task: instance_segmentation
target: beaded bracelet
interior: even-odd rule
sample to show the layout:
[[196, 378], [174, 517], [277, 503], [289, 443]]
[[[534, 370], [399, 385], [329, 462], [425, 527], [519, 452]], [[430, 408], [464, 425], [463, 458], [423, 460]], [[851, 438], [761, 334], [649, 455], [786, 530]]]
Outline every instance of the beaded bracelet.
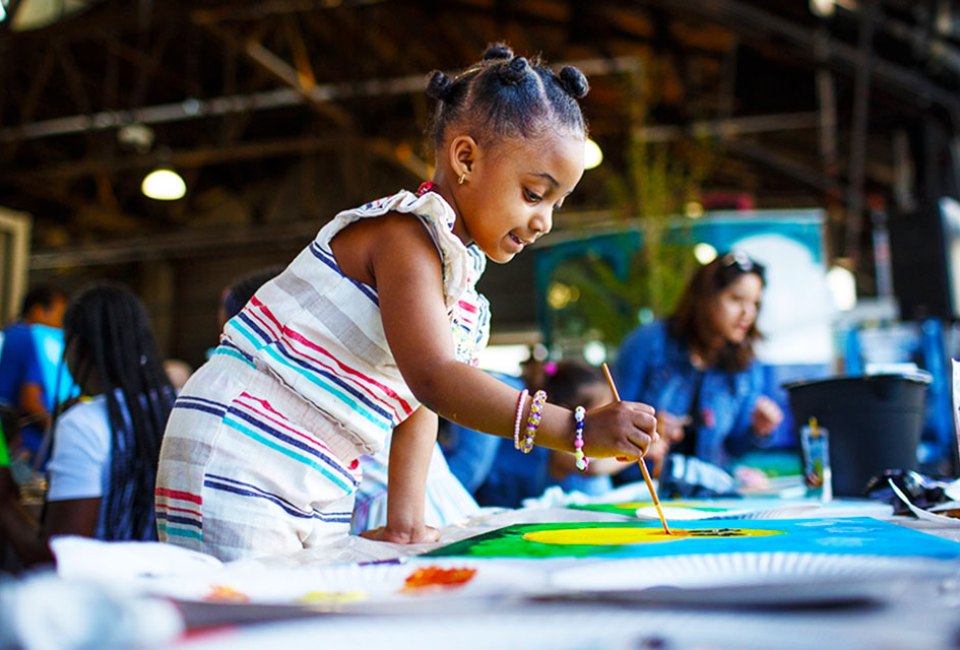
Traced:
[[536, 435], [541, 422], [542, 417], [543, 405], [547, 397], [546, 391], [538, 390], [534, 395], [531, 402], [530, 410], [526, 424], [525, 435], [521, 451], [526, 454], [531, 452], [533, 448]]
[[585, 422], [585, 409], [581, 406], [577, 406], [574, 413], [576, 424], [576, 429], [574, 445], [575, 451], [575, 463], [578, 470], [582, 472], [587, 470], [589, 464], [589, 460], [586, 456], [583, 450], [584, 443], [583, 438], [583, 434]]
[[523, 389], [519, 397], [517, 405], [514, 424], [513, 435], [515, 449], [519, 450], [521, 446], [520, 435], [520, 428], [524, 405], [529, 394], [528, 389]]

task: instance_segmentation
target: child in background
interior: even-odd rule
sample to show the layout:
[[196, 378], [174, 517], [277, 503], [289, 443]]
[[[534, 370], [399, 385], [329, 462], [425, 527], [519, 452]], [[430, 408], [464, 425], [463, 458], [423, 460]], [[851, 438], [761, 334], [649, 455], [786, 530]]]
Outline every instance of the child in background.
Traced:
[[98, 284], [78, 294], [70, 304], [64, 317], [65, 362], [85, 398], [75, 403], [55, 419], [52, 456], [49, 463], [45, 513], [39, 530], [5, 494], [0, 507], [0, 536], [7, 539], [25, 564], [53, 560], [46, 542], [53, 535], [79, 535], [108, 540], [156, 540], [153, 498], [156, 470], [164, 427], [174, 400], [174, 391], [163, 368], [144, 306], [129, 290], [114, 284]]
[[[339, 542], [348, 533], [355, 490], [361, 479], [358, 457], [381, 449], [391, 430], [387, 524], [364, 534], [378, 540], [407, 543], [436, 541], [439, 533], [424, 524], [424, 485], [437, 434], [437, 414], [481, 431], [555, 449], [573, 449], [578, 423], [569, 409], [546, 403], [545, 393], [529, 398], [470, 365], [488, 336], [488, 302], [474, 289], [488, 258], [504, 264], [552, 228], [552, 218], [582, 177], [586, 128], [577, 100], [587, 93], [586, 78], [572, 66], [557, 72], [493, 45], [480, 61], [453, 79], [438, 70], [431, 75], [427, 94], [438, 100], [433, 127], [437, 173], [415, 193], [405, 191], [338, 214], [279, 276], [265, 284], [237, 316], [227, 323], [217, 352], [186, 384], [170, 418], [162, 450], [156, 497], [160, 537], [225, 559], [282, 553]], [[653, 408], [624, 401], [589, 411], [582, 425], [587, 455], [638, 457], [656, 437]]]
[[[600, 370], [581, 361], [570, 360], [547, 364], [545, 368], [545, 389], [557, 404], [572, 409], [579, 405], [590, 410], [613, 402], [614, 396]], [[590, 496], [600, 496], [614, 488], [610, 477], [636, 464], [611, 458], [591, 459], [585, 471], [577, 471], [573, 452], [555, 451], [550, 453], [549, 474], [551, 482], [561, 486], [565, 492], [579, 491]], [[656, 464], [662, 459], [663, 446], [654, 443], [645, 457]]]

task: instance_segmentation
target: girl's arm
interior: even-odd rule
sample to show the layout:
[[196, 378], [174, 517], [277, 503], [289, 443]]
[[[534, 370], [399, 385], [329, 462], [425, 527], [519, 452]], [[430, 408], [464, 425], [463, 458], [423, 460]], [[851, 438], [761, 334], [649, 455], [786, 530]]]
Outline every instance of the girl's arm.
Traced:
[[387, 522], [383, 527], [363, 532], [362, 536], [381, 541], [400, 543], [420, 543], [437, 541], [440, 537], [436, 530], [425, 525], [424, 518], [426, 484], [433, 448], [436, 443], [438, 420], [436, 414], [422, 406], [393, 430], [389, 453], [388, 479]]
[[[455, 357], [449, 321], [444, 302], [441, 261], [434, 243], [417, 218], [404, 215], [392, 215], [377, 220], [377, 234], [370, 238], [366, 267], [358, 270], [371, 274], [377, 288], [385, 333], [392, 352], [405, 381], [419, 400], [434, 412], [469, 428], [511, 438], [519, 392], [480, 370], [459, 362]], [[651, 407], [633, 402], [618, 402], [588, 412], [584, 451], [591, 456], [620, 456], [636, 459], [656, 435], [654, 411]], [[548, 404], [544, 409], [536, 445], [567, 451], [573, 450], [574, 420], [571, 410]], [[523, 413], [524, 420], [529, 412], [529, 399]]]

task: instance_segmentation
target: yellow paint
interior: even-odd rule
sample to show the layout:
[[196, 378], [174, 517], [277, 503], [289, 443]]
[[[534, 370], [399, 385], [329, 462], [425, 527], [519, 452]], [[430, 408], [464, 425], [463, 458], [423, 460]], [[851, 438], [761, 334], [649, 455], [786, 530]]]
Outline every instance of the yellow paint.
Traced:
[[336, 603], [347, 602], [362, 600], [367, 598], [367, 594], [362, 591], [340, 592], [329, 592], [313, 591], [303, 595], [297, 602], [308, 604], [328, 603], [332, 602]]
[[672, 530], [669, 536], [662, 529], [654, 528], [618, 527], [604, 527], [602, 528], [578, 528], [535, 531], [523, 535], [523, 539], [534, 542], [558, 545], [624, 545], [675, 541], [686, 538], [709, 539], [728, 539], [732, 537], [762, 537], [782, 534], [782, 531], [732, 528], [724, 528], [692, 530]]

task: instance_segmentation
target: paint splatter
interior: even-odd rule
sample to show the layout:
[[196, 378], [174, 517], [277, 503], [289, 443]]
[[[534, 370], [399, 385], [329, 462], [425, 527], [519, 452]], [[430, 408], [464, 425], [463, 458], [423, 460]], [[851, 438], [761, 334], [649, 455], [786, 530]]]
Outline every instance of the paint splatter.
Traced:
[[224, 585], [213, 585], [209, 594], [203, 600], [210, 602], [221, 602], [244, 603], [250, 602], [250, 597], [246, 594], [236, 590], [231, 587]]
[[358, 601], [367, 598], [367, 594], [362, 591], [332, 592], [313, 591], [305, 594], [297, 600], [298, 603], [307, 604], [335, 604]]
[[454, 588], [462, 586], [471, 581], [477, 572], [476, 568], [446, 568], [434, 566], [428, 566], [417, 569], [406, 578], [404, 591], [412, 591], [437, 588]]

